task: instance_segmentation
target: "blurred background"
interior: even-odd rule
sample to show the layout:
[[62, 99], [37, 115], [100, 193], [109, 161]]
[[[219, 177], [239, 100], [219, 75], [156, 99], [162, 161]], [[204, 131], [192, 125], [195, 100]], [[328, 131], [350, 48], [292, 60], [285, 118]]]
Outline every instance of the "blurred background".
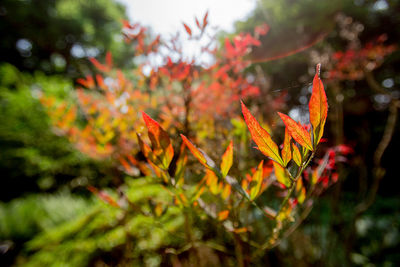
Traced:
[[[398, 156], [397, 152], [400, 148], [398, 114], [400, 106], [400, 55], [398, 48], [400, 37], [400, 0], [342, 0], [320, 1], [304, 0], [212, 1], [20, 0], [2, 0], [0, 4], [0, 210], [0, 261], [2, 266], [23, 265], [42, 266], [46, 262], [64, 262], [77, 266], [126, 266], [122, 260], [130, 257], [119, 252], [122, 244], [130, 240], [121, 241], [118, 231], [97, 238], [85, 237], [87, 242], [79, 244], [80, 253], [70, 254], [77, 241], [71, 237], [90, 217], [102, 221], [118, 216], [96, 200], [86, 188], [90, 185], [101, 188], [114, 187], [121, 183], [115, 180], [122, 175], [109, 160], [96, 160], [78, 151], [67, 139], [56, 132], [39, 100], [41, 93], [50, 93], [59, 99], [75, 101], [72, 94], [78, 78], [95, 71], [88, 57], [104, 58], [108, 50], [112, 53], [115, 66], [127, 72], [134, 70], [138, 64], [133, 60], [134, 48], [123, 41], [122, 20], [131, 20], [148, 26], [151, 34], [167, 37], [178, 31], [184, 33], [182, 22], [193, 21], [194, 16], [202, 16], [208, 9], [210, 24], [217, 26], [218, 40], [242, 32], [250, 32], [263, 22], [270, 26], [269, 34], [261, 37], [261, 45], [250, 53], [251, 65], [245, 70], [250, 77], [257, 77], [262, 89], [262, 96], [250, 102], [267, 118], [271, 107], [263, 104], [268, 95], [285, 102], [288, 114], [297, 119], [307, 111], [309, 88], [316, 63], [322, 63], [322, 77], [327, 93], [330, 109], [325, 137], [331, 145], [347, 144], [353, 150], [339, 165], [340, 180], [321, 196], [310, 215], [296, 231], [281, 245], [266, 253], [265, 266], [400, 266], [400, 199], [397, 170]], [[156, 249], [139, 247], [143, 266], [156, 266], [163, 262]], [[67, 244], [62, 251], [41, 248], [50, 240], [56, 244]], [[189, 55], [194, 48], [189, 47], [185, 52]], [[143, 232], [143, 222], [137, 222]]]

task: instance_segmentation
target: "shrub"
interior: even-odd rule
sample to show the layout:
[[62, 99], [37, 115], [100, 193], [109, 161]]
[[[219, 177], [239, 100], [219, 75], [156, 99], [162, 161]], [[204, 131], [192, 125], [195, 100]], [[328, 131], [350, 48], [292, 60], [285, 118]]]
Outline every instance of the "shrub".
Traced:
[[[114, 69], [111, 54], [107, 55], [105, 65], [94, 59], [90, 59], [100, 73], [76, 81], [81, 85], [77, 90], [78, 104], [61, 103], [50, 97], [43, 97], [42, 102], [46, 107], [56, 129], [67, 136], [81, 151], [95, 158], [111, 158], [128, 177], [117, 191], [88, 188], [96, 195], [111, 206], [106, 209], [111, 212], [90, 218], [100, 224], [82, 223], [72, 231], [76, 235], [65, 250], [72, 255], [81, 243], [90, 252], [84, 262], [92, 261], [99, 251], [118, 252], [117, 263], [146, 261], [148, 254], [155, 263], [179, 261], [189, 265], [221, 264], [220, 259], [241, 266], [247, 263], [259, 261], [265, 250], [273, 247], [295, 230], [307, 216], [319, 194], [339, 178], [335, 170], [336, 155], [343, 151], [344, 145], [317, 152], [321, 143], [328, 112], [328, 103], [320, 76], [320, 65], [317, 66], [309, 108], [309, 125], [305, 125], [282, 113], [278, 113], [285, 127], [281, 148], [272, 137], [272, 127], [265, 122], [260, 124], [242, 101], [241, 106], [244, 119], [235, 116], [241, 98], [250, 102], [252, 97], [260, 95], [260, 90], [245, 73], [245, 69], [250, 63], [245, 57], [252, 47], [260, 44], [256, 37], [267, 33], [268, 27], [263, 25], [255, 29], [255, 37], [243, 32], [231, 40], [225, 39], [223, 47], [219, 49], [208, 28], [207, 13], [201, 23], [196, 19], [196, 31], [184, 24], [188, 40], [200, 43], [199, 57], [185, 58], [178, 35], [167, 42], [158, 37], [153, 40], [146, 34], [146, 29], [138, 24], [125, 23], [124, 35], [127, 41], [134, 45], [137, 58], [148, 59], [135, 70], [133, 76]], [[95, 235], [100, 232], [106, 236], [118, 236], [115, 243], [110, 240], [105, 249]], [[46, 251], [50, 245], [45, 242], [32, 240], [32, 248]], [[249, 141], [246, 125], [260, 153], [248, 149]], [[158, 231], [158, 227], [169, 231], [167, 236]], [[194, 162], [187, 154], [187, 148], [198, 162]], [[147, 188], [155, 186], [157, 194], [152, 194]], [[267, 158], [256, 162], [262, 153]], [[203, 150], [196, 147], [190, 140], [194, 140]], [[218, 165], [212, 158], [222, 158]], [[169, 228], [170, 220], [175, 221], [174, 227]], [[210, 55], [212, 60], [203, 60]], [[141, 228], [146, 233], [137, 233]], [[71, 236], [70, 231], [63, 238]], [[157, 117], [160, 123], [152, 118]]]

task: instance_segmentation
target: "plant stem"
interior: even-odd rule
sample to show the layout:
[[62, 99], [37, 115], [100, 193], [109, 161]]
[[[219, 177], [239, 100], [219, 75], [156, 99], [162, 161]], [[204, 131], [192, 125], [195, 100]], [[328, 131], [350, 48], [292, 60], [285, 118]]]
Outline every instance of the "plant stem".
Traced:
[[198, 254], [198, 253], [193, 237], [191, 222], [190, 210], [186, 208], [184, 208], [184, 226], [185, 230], [186, 240], [190, 247], [189, 250], [189, 261], [192, 266], [193, 262], [198, 262], [196, 263], [200, 265], [201, 259]]
[[279, 208], [275, 217], [277, 218], [279, 216], [283, 209], [286, 205], [290, 198], [292, 193], [293, 193], [294, 189], [296, 186], [297, 181], [301, 176], [301, 175], [306, 167], [309, 165], [313, 157], [314, 157], [315, 152], [314, 150], [306, 162], [302, 164], [301, 168], [299, 168], [299, 172], [297, 174], [295, 178], [291, 179], [291, 184], [285, 198], [282, 202]]
[[238, 234], [234, 233], [235, 252], [236, 256], [237, 264], [238, 267], [245, 267], [245, 262], [243, 254], [243, 247], [241, 243], [240, 237]]

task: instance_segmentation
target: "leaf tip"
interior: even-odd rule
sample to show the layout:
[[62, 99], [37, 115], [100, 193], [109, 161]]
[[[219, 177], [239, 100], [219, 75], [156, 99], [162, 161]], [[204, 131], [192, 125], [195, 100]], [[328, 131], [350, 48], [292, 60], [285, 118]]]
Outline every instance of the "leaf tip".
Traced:
[[141, 111], [142, 115], [142, 117], [145, 121], [149, 118], [151, 117], [143, 111]]
[[321, 64], [322, 63], [318, 63], [316, 66], [316, 74], [318, 77], [319, 78], [320, 78]]

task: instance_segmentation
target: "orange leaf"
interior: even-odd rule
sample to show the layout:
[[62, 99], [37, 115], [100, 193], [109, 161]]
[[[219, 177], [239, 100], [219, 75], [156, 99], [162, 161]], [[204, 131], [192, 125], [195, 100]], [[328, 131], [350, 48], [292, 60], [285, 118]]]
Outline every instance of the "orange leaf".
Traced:
[[321, 64], [317, 64], [316, 73], [313, 80], [313, 84], [312, 93], [309, 104], [310, 120], [313, 127], [314, 143], [315, 147], [319, 142], [322, 137], [325, 123], [326, 122], [328, 107], [327, 99], [323, 84], [319, 76], [320, 68]]
[[210, 167], [207, 165], [207, 161], [202, 152], [195, 147], [182, 133], [181, 135], [181, 139], [182, 137], [183, 141], [185, 144], [189, 149], [194, 156], [199, 160], [201, 164], [208, 168]]
[[111, 69], [113, 65], [112, 55], [111, 52], [108, 51], [106, 54], [106, 62], [107, 66]]
[[183, 205], [183, 206], [187, 206], [188, 204], [188, 200], [184, 194], [183, 193], [179, 193], [181, 194], [176, 195], [178, 202], [179, 203]]
[[223, 177], [225, 177], [228, 173], [232, 165], [233, 161], [233, 142], [231, 141], [222, 157], [221, 168], [221, 172]]
[[249, 130], [251, 134], [252, 138], [257, 145], [261, 152], [265, 155], [269, 157], [278, 163], [284, 165], [282, 158], [280, 157], [278, 147], [272, 139], [268, 132], [264, 129], [263, 129], [252, 115], [243, 102], [241, 102], [242, 108], [242, 112]]
[[218, 185], [218, 178], [213, 171], [212, 171], [208, 169], [206, 172], [206, 183], [211, 193], [216, 195], [217, 194], [220, 192]]
[[146, 158], [149, 161], [154, 163], [158, 163], [156, 158], [151, 149], [141, 138], [139, 134], [137, 134], [137, 137], [139, 145], [143, 154]]
[[192, 32], [189, 26], [187, 26], [184, 22], [183, 25], [186, 31], [189, 35], [190, 37], [192, 34]]
[[253, 200], [256, 198], [261, 190], [261, 188], [263, 180], [263, 161], [264, 163], [263, 159], [259, 164], [256, 171], [255, 172], [252, 177], [252, 182], [256, 185], [252, 187], [250, 191], [250, 199]]
[[218, 220], [221, 221], [226, 220], [228, 218], [229, 214], [229, 210], [225, 210], [218, 213]]
[[77, 83], [85, 87], [89, 87], [87, 81], [86, 80], [82, 78], [78, 78], [76, 81]]
[[104, 80], [103, 78], [100, 74], [96, 74], [96, 80], [99, 87], [104, 90], [107, 90], [107, 87], [105, 83], [104, 84]]
[[313, 149], [310, 135], [307, 131], [307, 130], [303, 128], [300, 123], [295, 122], [295, 121], [288, 116], [279, 112], [278, 111], [279, 116], [280, 116], [293, 139], [301, 145], [312, 151]]
[[161, 172], [161, 169], [157, 166], [162, 165], [158, 157], [156, 157], [151, 149], [141, 138], [139, 134], [137, 134], [138, 142], [142, 152], [146, 158], [152, 169], [157, 177], [162, 178], [167, 184], [168, 180], [165, 174], [166, 173]]
[[225, 198], [223, 199], [227, 200], [231, 193], [231, 186], [228, 184], [227, 183], [224, 187], [224, 188], [221, 194], [222, 198]]
[[195, 17], [195, 21], [198, 28], [201, 29], [201, 26], [197, 18], [198, 17]]
[[94, 66], [100, 71], [104, 72], [108, 72], [109, 70], [110, 69], [106, 66], [102, 64], [96, 59], [92, 57], [90, 58], [89, 59]]
[[136, 134], [139, 144], [140, 148], [142, 151], [143, 155], [147, 158], [152, 157], [150, 156], [152, 153], [151, 148], [144, 142], [143, 141], [139, 134]]
[[90, 192], [94, 194], [102, 200], [107, 203], [115, 207], [120, 207], [118, 203], [107, 193], [104, 191], [100, 191], [96, 188], [92, 186], [88, 186], [87, 188]]
[[290, 143], [291, 137], [286, 127], [285, 130], [285, 135], [284, 140], [283, 147], [281, 152], [284, 165], [282, 166], [287, 166], [287, 165], [291, 159], [291, 152]]
[[207, 11], [203, 19], [203, 26], [202, 24], [203, 30], [205, 28], [208, 23], [207, 19], [208, 17], [208, 11]]
[[245, 227], [240, 227], [242, 228], [237, 228], [232, 231], [236, 233], [238, 234], [247, 232], [249, 230]]
[[130, 162], [134, 165], [138, 167], [142, 173], [146, 175], [146, 176], [150, 176], [151, 174], [151, 170], [146, 164], [135, 159], [132, 155], [128, 155], [127, 157], [129, 161]]
[[131, 167], [127, 161], [123, 158], [120, 158], [119, 160], [123, 167], [124, 167], [125, 171], [130, 172], [128, 171], [132, 168]]
[[169, 165], [173, 158], [174, 152], [168, 133], [163, 130], [159, 124], [144, 112], [142, 112], [142, 115], [147, 127], [149, 136], [153, 147], [153, 152], [156, 156], [160, 158], [164, 168], [167, 169]]

